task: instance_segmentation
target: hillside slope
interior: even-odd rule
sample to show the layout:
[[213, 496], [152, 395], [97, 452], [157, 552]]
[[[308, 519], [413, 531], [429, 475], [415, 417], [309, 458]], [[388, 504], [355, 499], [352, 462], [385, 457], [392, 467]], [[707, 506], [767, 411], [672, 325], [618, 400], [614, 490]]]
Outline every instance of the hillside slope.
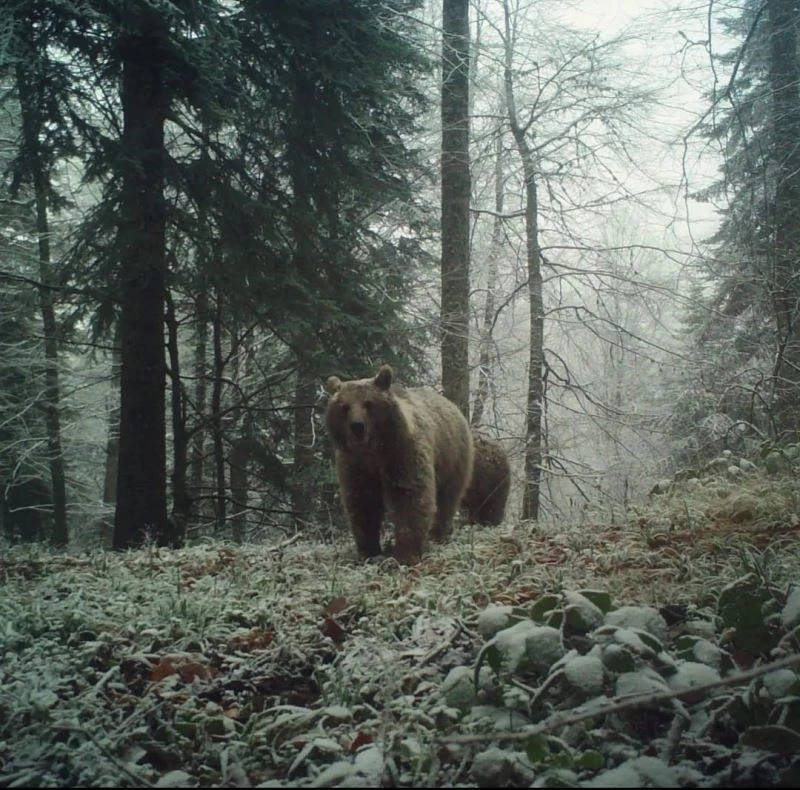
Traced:
[[464, 786], [796, 786], [800, 781], [799, 591], [790, 584], [800, 579], [800, 487], [792, 477], [770, 478], [757, 473], [741, 480], [718, 478], [675, 484], [617, 524], [595, 523], [556, 528], [522, 524], [494, 529], [462, 528], [450, 544], [434, 548], [418, 567], [358, 563], [348, 535], [333, 544], [295, 538], [273, 546], [208, 544], [177, 551], [146, 549], [126, 554], [59, 555], [31, 547], [4, 548], [0, 566], [0, 786]]

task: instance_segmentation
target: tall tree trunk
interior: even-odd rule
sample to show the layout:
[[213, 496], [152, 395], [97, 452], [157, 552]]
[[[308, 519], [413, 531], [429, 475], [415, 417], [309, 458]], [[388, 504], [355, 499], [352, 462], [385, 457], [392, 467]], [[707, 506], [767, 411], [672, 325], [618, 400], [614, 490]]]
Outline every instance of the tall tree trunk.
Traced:
[[543, 285], [541, 267], [541, 253], [538, 236], [538, 200], [535, 159], [526, 137], [526, 130], [519, 122], [515, 101], [512, 62], [511, 28], [508, 1], [504, 0], [505, 36], [505, 60], [504, 69], [505, 97], [510, 127], [522, 161], [524, 181], [525, 205], [526, 252], [530, 314], [528, 386], [526, 412], [525, 460], [525, 477], [522, 518], [537, 520], [539, 515], [542, 458], [544, 390], [544, 322]]
[[182, 545], [191, 511], [191, 497], [187, 486], [188, 440], [186, 425], [185, 403], [180, 373], [180, 362], [178, 342], [178, 326], [173, 299], [168, 288], [166, 294], [166, 309], [167, 345], [169, 357], [169, 372], [171, 387], [171, 407], [173, 442], [173, 468], [171, 476], [173, 501], [170, 533], [168, 537], [170, 545], [177, 546]]
[[250, 458], [251, 447], [253, 443], [250, 425], [245, 428], [245, 435], [233, 442], [230, 453], [230, 487], [232, 504], [230, 521], [233, 541], [241, 543], [246, 539], [246, 517], [248, 502], [248, 462]]
[[315, 456], [313, 421], [314, 404], [317, 396], [315, 379], [303, 364], [299, 364], [295, 386], [294, 401], [294, 451], [291, 489], [293, 510], [295, 525], [298, 530], [304, 529], [313, 518], [316, 497], [315, 482], [312, 478]]
[[208, 316], [208, 298], [205, 285], [201, 285], [201, 290], [195, 300], [196, 318], [195, 322], [196, 328], [194, 354], [194, 374], [195, 378], [194, 401], [197, 420], [192, 432], [189, 466], [190, 470], [190, 493], [196, 503], [203, 490], [203, 479], [205, 460], [205, 448], [207, 411], [207, 374]]
[[42, 122], [36, 90], [44, 75], [37, 73], [37, 66], [41, 67], [41, 60], [32, 51], [28, 57], [18, 60], [16, 72], [22, 120], [23, 142], [26, 154], [25, 159], [33, 183], [36, 217], [40, 285], [38, 289], [39, 303], [43, 326], [45, 361], [45, 382], [42, 400], [44, 406], [53, 503], [53, 526], [50, 538], [53, 545], [63, 547], [68, 544], [68, 531], [66, 501], [66, 473], [61, 440], [58, 332], [53, 295], [54, 278], [51, 263], [50, 235], [47, 200], [48, 178], [42, 158], [41, 144]]
[[107, 505], [115, 505], [117, 498], [117, 484], [119, 452], [119, 424], [120, 420], [119, 397], [121, 370], [119, 324], [115, 321], [115, 327], [111, 362], [109, 403], [106, 410], [107, 416], [107, 429], [105, 469], [103, 493], [103, 502]]
[[119, 47], [122, 66], [121, 95], [123, 126], [120, 162], [122, 185], [118, 238], [120, 253], [121, 287], [121, 361], [120, 446], [116, 514], [113, 547], [118, 550], [142, 545], [149, 532], [161, 543], [168, 532], [166, 494], [164, 311], [166, 282], [164, 179], [164, 126], [170, 99], [166, 85], [164, 53], [167, 32], [158, 12], [138, 3], [124, 5], [125, 33], [120, 35]]
[[503, 232], [502, 214], [504, 209], [504, 193], [505, 187], [502, 164], [503, 152], [503, 134], [498, 132], [495, 142], [495, 213], [487, 272], [486, 295], [479, 345], [478, 384], [471, 419], [472, 427], [479, 427], [482, 423], [484, 411], [489, 394], [492, 378], [492, 361], [493, 331], [496, 318], [495, 312], [497, 279]]
[[222, 351], [222, 298], [218, 288], [214, 294], [216, 300], [212, 330], [213, 358], [213, 377], [211, 401], [212, 427], [213, 450], [216, 494], [215, 501], [215, 528], [219, 535], [225, 527], [226, 517], [226, 495], [225, 462], [223, 431], [221, 408], [224, 367], [224, 361]]
[[[218, 248], [212, 236], [213, 230], [209, 217], [208, 194], [201, 189], [194, 197], [197, 206], [200, 237], [196, 248], [198, 279], [195, 297], [194, 400], [196, 418], [191, 434], [190, 467], [190, 493], [195, 504], [194, 516], [199, 523], [205, 509], [204, 484], [205, 448], [208, 425], [207, 405], [208, 395], [208, 372], [207, 355], [209, 319], [209, 300], [208, 293], [212, 263], [218, 254]], [[209, 178], [213, 166], [210, 155], [210, 124], [204, 120], [202, 127], [202, 141], [199, 156], [200, 171], [204, 182]]]
[[443, 0], [442, 81], [441, 111], [442, 133], [441, 184], [441, 334], [442, 384], [444, 394], [459, 407], [465, 416], [469, 416], [469, 366], [468, 351], [469, 329], [469, 204], [471, 191], [469, 149], [469, 0]]
[[121, 364], [119, 323], [117, 319], [114, 324], [113, 347], [111, 357], [110, 379], [106, 407], [106, 440], [103, 491], [103, 503], [108, 507], [99, 525], [99, 537], [103, 546], [111, 546], [113, 541], [114, 519], [110, 512], [111, 507], [115, 507], [117, 498], [117, 482], [119, 471], [119, 434], [120, 412], [119, 404]]
[[[289, 152], [289, 170], [291, 181], [293, 202], [291, 220], [293, 248], [293, 268], [298, 271], [312, 271], [318, 254], [315, 242], [319, 239], [320, 233], [315, 217], [313, 197], [315, 188], [308, 164], [317, 154], [307, 149], [306, 142], [315, 121], [308, 108], [314, 88], [301, 68], [295, 72], [293, 130]], [[316, 349], [316, 339], [311, 332], [296, 331], [290, 341], [295, 351], [296, 373], [293, 403], [294, 409], [293, 433], [294, 439], [292, 471], [290, 481], [293, 517], [296, 530], [303, 530], [312, 518], [317, 494], [313, 470], [315, 459], [313, 417], [316, 389], [311, 361]], [[335, 238], [335, 222], [328, 222], [327, 231]]]
[[527, 164], [523, 166], [525, 185], [525, 198], [526, 254], [527, 260], [530, 319], [528, 382], [526, 413], [525, 478], [522, 518], [537, 520], [539, 515], [543, 436], [544, 386], [544, 322], [543, 285], [541, 267], [541, 256], [538, 238], [538, 199], [532, 153], [527, 145], [522, 145], [519, 152]]
[[[244, 542], [246, 535], [246, 516], [248, 501], [248, 463], [253, 444], [252, 437], [253, 431], [249, 411], [246, 404], [236, 400], [228, 418], [229, 432], [229, 482], [231, 506], [230, 511], [231, 538], [238, 543]], [[229, 378], [234, 384], [246, 379], [251, 360], [252, 331], [241, 332], [235, 320], [230, 328], [231, 341]]]
[[800, 143], [800, 64], [796, 26], [796, 3], [792, 0], [767, 0], [767, 13], [770, 53], [769, 78], [772, 95], [773, 160], [777, 166], [777, 181], [775, 199], [775, 230], [773, 308], [775, 312], [778, 335], [778, 355], [775, 366], [776, 422], [779, 431], [786, 437], [796, 436], [800, 427], [800, 266], [797, 261], [800, 254]]

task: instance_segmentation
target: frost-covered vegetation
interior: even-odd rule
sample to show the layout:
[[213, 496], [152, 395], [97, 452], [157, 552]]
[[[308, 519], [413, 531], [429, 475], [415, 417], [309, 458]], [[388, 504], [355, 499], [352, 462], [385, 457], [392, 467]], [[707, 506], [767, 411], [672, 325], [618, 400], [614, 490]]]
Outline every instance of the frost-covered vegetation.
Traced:
[[750, 474], [744, 478], [720, 476], [678, 482], [618, 524], [590, 523], [560, 528], [519, 525], [496, 529], [460, 529], [451, 543], [433, 549], [417, 567], [357, 562], [349, 535], [330, 543], [295, 538], [273, 546], [207, 544], [175, 551], [151, 548], [123, 554], [58, 555], [33, 547], [4, 549], [0, 565], [0, 786], [587, 786], [797, 786], [800, 773], [800, 605], [798, 537], [800, 486], [793, 478]]

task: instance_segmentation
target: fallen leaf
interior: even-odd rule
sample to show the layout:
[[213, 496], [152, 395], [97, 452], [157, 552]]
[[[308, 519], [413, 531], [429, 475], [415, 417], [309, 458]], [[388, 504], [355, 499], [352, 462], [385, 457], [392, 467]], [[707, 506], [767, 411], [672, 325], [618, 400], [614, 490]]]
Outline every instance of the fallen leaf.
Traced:
[[324, 610], [325, 615], [334, 615], [339, 613], [345, 609], [348, 608], [349, 604], [345, 596], [341, 596], [334, 599], [328, 603]]
[[169, 658], [162, 658], [158, 665], [154, 667], [151, 673], [151, 679], [155, 682], [159, 682], [168, 676], [176, 673], [175, 667]]
[[331, 616], [326, 616], [321, 627], [322, 633], [337, 643], [340, 643], [344, 641], [346, 634], [345, 629]]
[[359, 731], [351, 743], [349, 749], [350, 753], [354, 753], [362, 746], [373, 743], [374, 739], [372, 735], [363, 731]]

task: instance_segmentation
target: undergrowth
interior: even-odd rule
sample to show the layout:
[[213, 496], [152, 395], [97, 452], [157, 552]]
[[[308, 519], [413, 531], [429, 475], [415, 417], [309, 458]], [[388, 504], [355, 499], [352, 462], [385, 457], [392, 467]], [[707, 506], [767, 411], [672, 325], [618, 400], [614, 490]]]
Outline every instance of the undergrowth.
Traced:
[[461, 528], [450, 543], [433, 548], [418, 567], [357, 562], [348, 535], [332, 545], [295, 538], [278, 545], [204, 545], [173, 551], [148, 548], [128, 553], [55, 554], [37, 547], [4, 548], [0, 562], [0, 786], [265, 786], [542, 786], [796, 786], [800, 781], [799, 589], [798, 486], [793, 478], [752, 475], [744, 479], [677, 483], [619, 523], [555, 527], [522, 523], [493, 529]]

